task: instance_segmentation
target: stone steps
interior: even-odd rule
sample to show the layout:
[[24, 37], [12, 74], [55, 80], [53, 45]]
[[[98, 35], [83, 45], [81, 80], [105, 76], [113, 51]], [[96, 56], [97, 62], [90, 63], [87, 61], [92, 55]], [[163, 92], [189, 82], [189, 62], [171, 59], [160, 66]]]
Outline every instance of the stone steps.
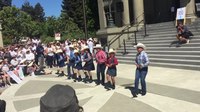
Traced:
[[[173, 22], [167, 22], [163, 23], [159, 23], [150, 25], [147, 25], [147, 32], [148, 36], [147, 37], [143, 37], [144, 33], [143, 29], [137, 32], [137, 42], [139, 42], [144, 43], [147, 47], [146, 52], [148, 53], [150, 60], [151, 64], [149, 65], [153, 66], [157, 66], [175, 68], [183, 69], [200, 70], [200, 32], [199, 34], [198, 27], [200, 30], [200, 26], [190, 25], [188, 27], [192, 32], [195, 36], [192, 36], [189, 44], [182, 44], [181, 47], [176, 47], [175, 48], [177, 39], [176, 38], [176, 29], [173, 24]], [[123, 55], [124, 51], [124, 45], [122, 44], [120, 48], [117, 49], [117, 51], [116, 56], [117, 56], [120, 63], [133, 64], [134, 64], [135, 54], [136, 56], [137, 52], [134, 46], [135, 42], [135, 38], [133, 34], [128, 41], [127, 39], [125, 44], [126, 46], [126, 51], [128, 54]], [[173, 43], [172, 47], [169, 45]]]

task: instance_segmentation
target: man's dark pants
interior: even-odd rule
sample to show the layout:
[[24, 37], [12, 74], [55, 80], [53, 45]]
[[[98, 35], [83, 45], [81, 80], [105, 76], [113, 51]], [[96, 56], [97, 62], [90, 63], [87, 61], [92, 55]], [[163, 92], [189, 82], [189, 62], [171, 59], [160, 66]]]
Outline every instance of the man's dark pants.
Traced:
[[[104, 85], [105, 81], [105, 71], [106, 67], [105, 63], [101, 63], [103, 64], [97, 64], [97, 84], [101, 84], [100, 83]], [[100, 74], [101, 76], [101, 81], [100, 78]]]

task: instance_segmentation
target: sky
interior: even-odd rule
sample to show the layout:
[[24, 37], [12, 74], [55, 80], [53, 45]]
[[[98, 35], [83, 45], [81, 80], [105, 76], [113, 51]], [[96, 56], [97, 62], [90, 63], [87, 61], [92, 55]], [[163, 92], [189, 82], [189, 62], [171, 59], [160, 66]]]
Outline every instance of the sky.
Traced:
[[45, 15], [46, 16], [56, 16], [56, 17], [60, 16], [61, 12], [61, 10], [62, 0], [12, 0], [12, 5], [17, 7], [20, 8], [21, 8], [22, 4], [24, 4], [25, 1], [28, 1], [32, 6], [36, 6], [34, 5], [39, 2], [44, 9]]

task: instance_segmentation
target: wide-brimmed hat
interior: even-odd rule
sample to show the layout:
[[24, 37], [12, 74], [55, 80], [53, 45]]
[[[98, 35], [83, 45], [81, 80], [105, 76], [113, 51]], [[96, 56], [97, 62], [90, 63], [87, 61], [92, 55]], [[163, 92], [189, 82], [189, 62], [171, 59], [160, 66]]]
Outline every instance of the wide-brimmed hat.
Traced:
[[113, 49], [109, 49], [109, 53], [115, 53], [117, 52]]
[[87, 46], [83, 46], [85, 47], [82, 47], [81, 51], [82, 51], [90, 48]]
[[74, 50], [74, 54], [76, 53], [80, 53], [79, 52], [78, 50]]
[[63, 51], [60, 49], [55, 52], [59, 53], [62, 53]]
[[100, 49], [104, 48], [100, 45], [102, 44], [95, 44], [97, 45], [93, 48], [97, 49], [100, 48]]
[[142, 48], [145, 49], [146, 47], [144, 44], [140, 43], [139, 43], [134, 47], [138, 48]]
[[69, 45], [69, 48], [74, 48], [74, 45], [70, 44], [72, 45]]
[[92, 41], [94, 39], [90, 38], [88, 40]]

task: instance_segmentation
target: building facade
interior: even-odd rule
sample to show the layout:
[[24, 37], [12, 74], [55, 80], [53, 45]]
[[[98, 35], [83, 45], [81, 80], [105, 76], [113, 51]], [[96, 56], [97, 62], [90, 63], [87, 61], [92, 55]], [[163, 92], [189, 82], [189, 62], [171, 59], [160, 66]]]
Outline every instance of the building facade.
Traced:
[[[139, 23], [140, 21], [144, 21], [148, 24], [166, 22], [175, 20], [176, 16], [176, 9], [182, 7], [186, 7], [186, 17], [188, 18], [188, 22], [190, 22], [195, 18], [200, 15], [200, 11], [198, 11], [198, 8], [200, 8], [200, 4], [199, 6], [196, 4], [200, 3], [200, 0], [96, 0], [98, 1], [99, 17], [100, 28], [97, 34], [101, 39], [102, 37], [102, 43], [106, 43], [118, 33], [121, 32], [124, 27], [128, 25], [131, 25]], [[133, 28], [129, 30], [136, 30]]]

